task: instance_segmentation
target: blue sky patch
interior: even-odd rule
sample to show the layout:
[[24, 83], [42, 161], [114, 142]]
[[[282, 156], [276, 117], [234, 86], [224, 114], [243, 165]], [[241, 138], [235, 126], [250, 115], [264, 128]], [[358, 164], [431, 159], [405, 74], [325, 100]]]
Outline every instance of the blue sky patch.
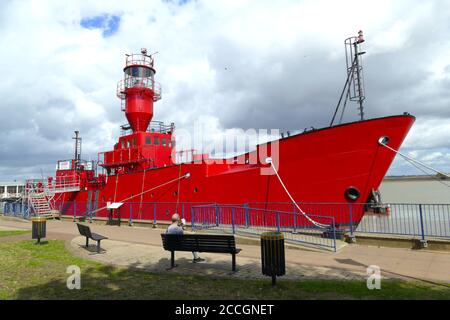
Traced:
[[103, 14], [105, 15], [96, 16], [82, 19], [80, 23], [81, 26], [87, 29], [101, 29], [104, 37], [110, 36], [117, 32], [120, 24], [120, 16], [115, 15]]

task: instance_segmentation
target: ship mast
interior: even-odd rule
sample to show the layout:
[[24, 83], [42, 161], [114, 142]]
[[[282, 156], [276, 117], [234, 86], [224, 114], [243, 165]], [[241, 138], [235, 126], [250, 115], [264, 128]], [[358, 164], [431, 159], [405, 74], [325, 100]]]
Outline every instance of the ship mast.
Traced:
[[[331, 127], [333, 125], [335, 118], [342, 104], [342, 109], [339, 121], [340, 124], [342, 121], [346, 106], [347, 101], [356, 101], [358, 104], [358, 109], [361, 122], [364, 120], [364, 107], [363, 103], [365, 99], [365, 94], [363, 73], [362, 60], [362, 55], [366, 53], [361, 50], [360, 46], [365, 41], [364, 38], [363, 33], [360, 29], [357, 36], [350, 37], [344, 40], [346, 57], [347, 79], [343, 89], [330, 124]], [[343, 101], [344, 94], [346, 94], [344, 99]]]
[[75, 135], [75, 137], [71, 138], [75, 140], [74, 155], [74, 165], [77, 170], [81, 159], [81, 151], [82, 139], [79, 135], [79, 131], [74, 131]]
[[360, 30], [357, 37], [350, 37], [345, 40], [347, 69], [349, 75], [352, 71], [350, 86], [350, 93], [349, 97], [350, 101], [357, 101], [359, 105], [358, 109], [359, 109], [360, 120], [364, 120], [364, 111], [363, 102], [365, 98], [363, 78], [362, 56], [365, 52], [360, 50], [360, 44], [364, 42], [363, 32]]

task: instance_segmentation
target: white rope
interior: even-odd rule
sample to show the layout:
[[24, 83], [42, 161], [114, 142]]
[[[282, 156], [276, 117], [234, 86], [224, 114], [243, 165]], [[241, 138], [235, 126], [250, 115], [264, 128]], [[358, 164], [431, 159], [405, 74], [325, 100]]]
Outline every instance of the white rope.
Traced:
[[315, 221], [306, 214], [300, 207], [293, 198], [283, 182], [278, 172], [274, 166], [271, 158], [267, 158], [265, 163], [270, 163], [270, 164], [276, 175], [277, 176], [280, 183], [291, 200], [292, 202], [297, 208], [301, 214], [313, 224], [318, 227], [323, 228], [328, 228], [329, 226]]
[[[177, 199], [175, 212], [177, 213], [178, 211], [179, 202], [180, 194], [180, 188], [181, 180], [178, 181], [177, 195]], [[181, 162], [179, 165], [179, 178], [181, 175]]]
[[379, 144], [385, 147], [398, 154], [406, 159], [407, 159], [431, 170], [437, 173], [447, 177], [450, 178], [450, 176], [431, 167], [418, 160], [412, 158], [404, 154], [399, 151], [394, 149], [386, 144], [382, 141], [382, 137], [381, 139], [380, 137]]
[[[124, 202], [141, 195], [159, 188], [171, 183], [185, 178], [189, 178], [190, 177], [190, 173], [186, 173], [186, 174], [182, 176], [171, 180], [154, 187], [144, 191], [138, 194], [130, 196], [130, 197], [123, 199], [117, 202]], [[99, 211], [104, 209], [108, 207], [106, 206], [99, 208], [94, 211], [92, 211], [92, 214]]]
[[139, 212], [139, 219], [141, 219], [142, 215], [142, 205], [143, 199], [143, 195], [142, 191], [143, 192], [145, 187], [145, 183], [146, 169], [144, 169], [142, 182], [141, 189], [141, 193], [139, 209], [138, 214]]

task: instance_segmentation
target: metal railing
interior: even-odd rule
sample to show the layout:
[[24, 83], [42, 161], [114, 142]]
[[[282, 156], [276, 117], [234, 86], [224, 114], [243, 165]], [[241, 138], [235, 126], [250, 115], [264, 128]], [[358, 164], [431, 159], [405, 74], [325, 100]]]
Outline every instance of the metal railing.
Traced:
[[[175, 128], [174, 122], [168, 125], [161, 121], [151, 121], [146, 131], [147, 132], [151, 132], [167, 134], [173, 133], [173, 132]], [[132, 133], [132, 131], [131, 127], [127, 124], [121, 126], [121, 136], [123, 136], [128, 135]]]
[[26, 180], [25, 188], [25, 192], [26, 196], [33, 194], [40, 193], [51, 194], [55, 193], [72, 192], [80, 190], [80, 180], [79, 176], [75, 175], [69, 175], [67, 176], [58, 176], [54, 179], [46, 178], [48, 179], [30, 179]]
[[[117, 97], [123, 100], [126, 96], [126, 90], [130, 88], [144, 88], [149, 89], [153, 91], [153, 101], [157, 101], [157, 100], [161, 99], [161, 94], [162, 92], [160, 83], [148, 77], [141, 77], [127, 76], [118, 82], [116, 92]], [[125, 111], [125, 105], [123, 104], [121, 105], [122, 111]]]
[[[141, 202], [126, 202], [120, 209], [122, 219], [128, 219], [131, 225], [136, 220], [151, 221], [155, 224], [159, 221], [169, 221], [173, 213], [178, 213], [188, 221], [193, 221], [194, 228], [225, 230], [229, 231], [252, 232], [279, 229], [290, 233], [287, 238], [292, 235], [309, 233], [316, 237], [319, 229], [311, 226], [311, 222], [300, 213], [292, 203], [253, 203], [233, 205], [217, 205], [213, 203], [177, 202]], [[300, 208], [313, 220], [326, 225], [330, 225], [332, 220], [336, 230], [353, 235], [372, 234], [401, 236], [409, 238], [418, 238], [424, 242], [431, 237], [450, 241], [450, 204], [392, 204], [388, 205], [390, 212], [385, 214], [375, 213], [368, 204], [316, 203], [299, 203]], [[52, 204], [53, 209], [60, 211], [63, 216], [70, 216], [74, 218], [81, 216], [87, 217], [91, 219], [95, 217], [107, 217], [106, 202], [100, 201], [83, 202], [63, 201], [57, 201]], [[5, 208], [9, 215], [23, 215], [24, 204], [21, 206], [17, 204], [6, 203]], [[217, 207], [221, 208], [217, 217], [216, 213]], [[249, 225], [255, 230], [250, 230]]]
[[258, 209], [252, 208], [247, 205], [239, 206], [219, 205], [209, 205], [195, 206], [191, 208], [191, 225], [193, 230], [218, 230], [225, 233], [248, 235], [253, 236], [262, 234], [263, 232], [274, 231], [283, 233], [286, 241], [322, 248], [329, 249], [336, 251], [336, 229], [333, 217], [314, 215], [309, 216], [327, 228], [322, 228], [317, 226], [304, 216], [296, 213], [273, 210]]
[[138, 54], [127, 54], [126, 57], [126, 67], [131, 66], [137, 65], [146, 66], [152, 68], [153, 68], [154, 62], [154, 61], [153, 57], [142, 53]]
[[111, 165], [120, 165], [130, 163], [137, 163], [143, 161], [147, 159], [142, 153], [142, 146], [137, 146], [135, 147], [131, 147], [123, 149], [111, 150], [113, 151], [99, 152], [98, 155], [98, 162], [100, 166]]
[[[388, 213], [376, 213], [371, 204], [333, 203], [297, 203], [301, 209], [309, 215], [316, 215], [333, 216], [335, 219], [336, 227], [347, 232], [351, 235], [359, 233], [385, 234], [398, 235], [426, 238], [427, 237], [446, 238], [450, 238], [450, 204], [405, 204], [399, 203], [385, 204], [388, 209]], [[293, 203], [249, 203], [249, 207], [298, 212], [298, 210]]]
[[25, 219], [29, 219], [30, 215], [27, 204], [26, 203], [18, 202], [8, 202], [4, 203], [3, 211], [3, 215], [7, 216], [11, 216]]

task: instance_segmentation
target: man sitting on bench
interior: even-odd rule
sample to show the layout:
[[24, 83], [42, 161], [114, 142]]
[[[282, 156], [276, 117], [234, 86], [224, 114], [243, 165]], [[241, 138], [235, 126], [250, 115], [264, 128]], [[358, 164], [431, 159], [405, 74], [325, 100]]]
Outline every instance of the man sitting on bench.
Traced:
[[[166, 232], [168, 234], [176, 234], [183, 235], [184, 232], [182, 226], [181, 227], [181, 222], [179, 214], [175, 213], [172, 217], [172, 223], [168, 228]], [[196, 263], [201, 262], [206, 260], [202, 258], [198, 255], [198, 252], [192, 252], [193, 256], [193, 262]]]

